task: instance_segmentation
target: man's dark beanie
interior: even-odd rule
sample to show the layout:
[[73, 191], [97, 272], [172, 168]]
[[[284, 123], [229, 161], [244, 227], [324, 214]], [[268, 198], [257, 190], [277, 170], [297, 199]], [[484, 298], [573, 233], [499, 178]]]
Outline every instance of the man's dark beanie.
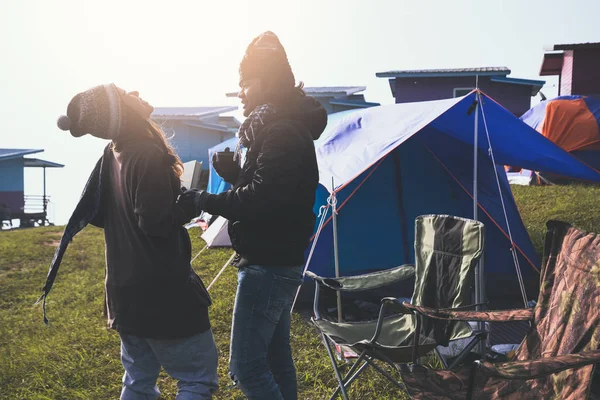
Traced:
[[277, 36], [272, 31], [266, 31], [255, 38], [248, 47], [239, 67], [240, 83], [246, 80], [259, 78], [264, 82], [269, 82], [283, 88], [295, 86], [295, 78], [288, 61], [286, 53]]

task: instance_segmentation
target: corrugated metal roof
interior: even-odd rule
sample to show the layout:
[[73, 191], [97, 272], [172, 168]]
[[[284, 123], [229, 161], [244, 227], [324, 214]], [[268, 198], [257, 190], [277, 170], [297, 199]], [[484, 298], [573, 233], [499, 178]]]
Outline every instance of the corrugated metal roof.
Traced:
[[[324, 95], [331, 95], [333, 96], [341, 94], [348, 96], [361, 92], [366, 90], [366, 86], [324, 86], [322, 87], [304, 87], [303, 90], [308, 94], [313, 96]], [[226, 93], [226, 97], [237, 97], [238, 92], [230, 92]]]
[[156, 107], [152, 114], [152, 118], [179, 118], [200, 119], [236, 110], [237, 106], [217, 106], [213, 107]]
[[554, 51], [555, 50], [570, 50], [578, 48], [600, 48], [600, 42], [586, 42], [584, 43], [562, 44], [557, 44], [553, 46]]
[[4, 149], [0, 148], [0, 160], [5, 160], [13, 158], [23, 157], [25, 155], [37, 153], [45, 151], [42, 149], [10, 149], [6, 148]]
[[561, 53], [548, 53], [544, 54], [542, 65], [540, 69], [540, 76], [560, 75], [562, 70], [564, 53], [560, 52]]
[[348, 96], [352, 95], [359, 92], [367, 90], [365, 86], [325, 86], [323, 87], [305, 87], [304, 90], [307, 94], [324, 94], [328, 93], [337, 94], [344, 94]]
[[64, 167], [64, 165], [45, 160], [43, 160], [35, 158], [24, 158], [24, 166], [26, 167], [47, 168], [60, 168]]
[[381, 72], [376, 73], [376, 77], [389, 78], [396, 77], [400, 78], [405, 77], [429, 77], [452, 76], [463, 76], [486, 75], [508, 75], [512, 71], [506, 67], [478, 67], [476, 68], [466, 68], [444, 69], [434, 69], [412, 70], [401, 70]]
[[367, 108], [369, 107], [380, 106], [380, 103], [362, 101], [358, 100], [345, 99], [339, 100], [334, 99], [330, 101], [330, 104], [335, 105], [345, 106], [349, 106], [359, 108]]
[[534, 80], [515, 78], [508, 77], [502, 76], [497, 77], [492, 77], [490, 81], [495, 82], [522, 85], [526, 86], [530, 86], [532, 89], [532, 96], [535, 96], [544, 85], [546, 82], [542, 80]]

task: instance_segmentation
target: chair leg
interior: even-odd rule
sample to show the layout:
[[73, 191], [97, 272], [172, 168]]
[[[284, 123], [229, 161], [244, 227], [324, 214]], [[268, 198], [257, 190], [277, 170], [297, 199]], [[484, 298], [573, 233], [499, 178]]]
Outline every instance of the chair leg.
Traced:
[[437, 356], [441, 362], [443, 366], [443, 369], [449, 369], [449, 366], [446, 359], [445, 359], [439, 351], [437, 347], [434, 351]]
[[339, 389], [341, 392], [344, 400], [349, 400], [344, 383], [344, 381], [339, 371], [337, 363], [334, 356], [328, 340], [325, 334], [321, 332], [322, 337], [329, 356], [331, 360], [335, 373], [339, 383]]
[[[372, 352], [377, 358], [386, 362], [391, 366], [391, 368], [396, 370], [400, 373], [400, 365], [402, 364], [395, 364], [390, 358], [386, 356], [382, 353], [372, 348]], [[395, 380], [394, 379], [394, 383], [407, 393], [409, 393], [407, 389], [404, 385], [404, 383], [400, 384]], [[390, 379], [389, 376], [388, 379]]]
[[[406, 391], [406, 388], [396, 380], [386, 371], [377, 365], [375, 363], [371, 357], [367, 355], [367, 350], [364, 350], [343, 379], [345, 389], [349, 388], [353, 381], [356, 380], [366, 367], [371, 366], [383, 375], [402, 390]], [[387, 362], [394, 370], [396, 368], [392, 361], [379, 352], [373, 352], [377, 357]], [[339, 386], [330, 398], [332, 400], [339, 394], [340, 389]], [[352, 376], [350, 376], [358, 367], [364, 358], [364, 363], [360, 367]]]
[[477, 370], [479, 364], [476, 360], [471, 369], [471, 373], [470, 373], [466, 400], [472, 400], [475, 383], [475, 379]]
[[448, 369], [452, 370], [454, 368], [462, 362], [473, 348], [479, 344], [483, 340], [486, 338], [486, 333], [480, 333], [475, 335], [475, 337], [469, 343], [461, 352], [448, 368]]
[[401, 390], [406, 391], [406, 389], [403, 384], [400, 383], [395, 379], [386, 371], [376, 364], [373, 360], [366, 356], [365, 360], [370, 366], [374, 368], [384, 376], [392, 383], [401, 389]]
[[[404, 384], [399, 382], [395, 379], [387, 372], [373, 362], [371, 356], [367, 356], [365, 360], [368, 364], [374, 368], [402, 390], [408, 393], [408, 391]], [[368, 350], [378, 359], [384, 361], [394, 370], [400, 371], [399, 367], [388, 357], [382, 353], [375, 349]]]
[[[352, 367], [344, 379], [344, 387], [345, 389], [349, 388], [349, 387], [356, 378], [358, 378], [359, 374], [362, 373], [365, 368], [369, 366], [369, 364], [365, 361], [355, 373], [348, 379], [345, 379], [352, 374], [358, 365], [360, 365], [359, 361], [357, 361]], [[340, 388], [338, 387], [330, 398], [330, 400], [332, 400], [337, 397], [340, 391]]]

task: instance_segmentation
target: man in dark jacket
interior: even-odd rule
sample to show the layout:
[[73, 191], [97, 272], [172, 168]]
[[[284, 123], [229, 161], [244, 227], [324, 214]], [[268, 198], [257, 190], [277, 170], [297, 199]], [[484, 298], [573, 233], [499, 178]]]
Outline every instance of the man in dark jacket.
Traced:
[[315, 216], [312, 210], [318, 181], [318, 170], [313, 140], [317, 140], [327, 124], [327, 112], [315, 99], [305, 96], [301, 85], [297, 87], [285, 52], [276, 35], [266, 31], [251, 42], [240, 65], [240, 97], [247, 118], [239, 130], [239, 143], [248, 149], [242, 168], [231, 157], [221, 159], [217, 156], [213, 161], [216, 171], [233, 186], [229, 191], [216, 195], [200, 191], [189, 191], [179, 200], [183, 203], [194, 203], [198, 209], [227, 218], [232, 244], [237, 253], [238, 285], [233, 318], [230, 361], [231, 376], [249, 399], [297, 399], [296, 374], [290, 346], [290, 311], [292, 302], [302, 278], [304, 255], [314, 228]]

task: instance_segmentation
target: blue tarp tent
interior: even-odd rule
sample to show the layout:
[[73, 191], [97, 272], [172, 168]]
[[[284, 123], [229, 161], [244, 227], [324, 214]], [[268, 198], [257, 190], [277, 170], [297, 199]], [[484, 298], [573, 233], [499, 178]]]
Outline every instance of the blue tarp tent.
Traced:
[[[325, 138], [316, 147], [321, 183], [316, 197], [315, 212], [326, 203], [334, 183], [338, 207], [338, 233], [340, 274], [344, 276], [388, 268], [414, 261], [414, 221], [417, 216], [433, 213], [473, 218], [473, 184], [474, 135], [476, 91], [462, 98], [385, 106], [353, 111], [329, 126]], [[519, 265], [528, 289], [528, 298], [535, 300], [540, 262], [521, 219], [502, 165], [518, 165], [528, 169], [551, 172], [579, 179], [600, 182], [600, 175], [535, 131], [497, 103], [482, 93], [478, 116], [478, 217], [486, 226], [484, 263], [488, 298], [504, 300], [504, 304], [522, 304], [509, 238], [512, 234]], [[308, 269], [321, 276], [334, 276], [333, 241], [332, 223], [329, 217], [316, 244]], [[401, 293], [409, 298], [411, 293]]]

